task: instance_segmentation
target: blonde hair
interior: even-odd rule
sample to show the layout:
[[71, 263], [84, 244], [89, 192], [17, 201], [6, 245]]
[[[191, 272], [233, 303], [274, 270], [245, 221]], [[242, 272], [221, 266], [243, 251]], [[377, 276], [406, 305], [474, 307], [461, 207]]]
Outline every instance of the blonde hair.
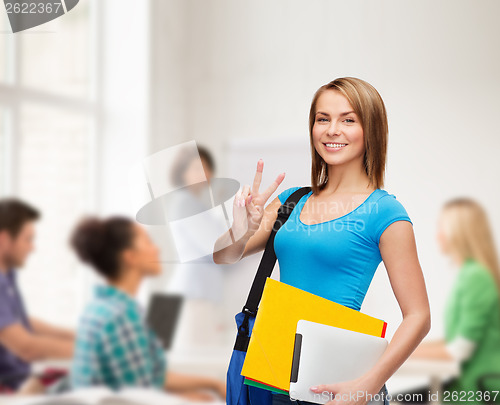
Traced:
[[496, 283], [498, 291], [500, 292], [500, 271], [498, 259], [493, 236], [489, 225], [489, 221], [486, 212], [479, 203], [470, 198], [464, 197], [459, 197], [448, 201], [444, 205], [442, 211], [443, 227], [443, 231], [451, 250], [462, 262], [469, 258], [478, 262], [484, 267], [490, 271]]
[[380, 95], [374, 87], [365, 81], [352, 77], [343, 77], [334, 80], [320, 87], [314, 95], [311, 105], [309, 117], [309, 128], [312, 163], [311, 174], [311, 184], [313, 193], [317, 193], [325, 187], [328, 181], [328, 172], [326, 163], [314, 147], [312, 134], [317, 107], [317, 102], [321, 94], [328, 89], [338, 91], [347, 98], [354, 111], [359, 118], [363, 129], [365, 149], [363, 163], [365, 171], [368, 176], [370, 184], [378, 188], [382, 188], [384, 184], [384, 179], [388, 138], [388, 126], [387, 115], [384, 103]]

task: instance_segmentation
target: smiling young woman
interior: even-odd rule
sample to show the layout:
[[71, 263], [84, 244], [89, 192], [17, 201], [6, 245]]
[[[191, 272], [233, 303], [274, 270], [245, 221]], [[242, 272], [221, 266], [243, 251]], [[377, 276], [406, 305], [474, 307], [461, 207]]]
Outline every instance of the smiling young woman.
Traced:
[[[344, 398], [354, 391], [372, 395], [387, 393], [385, 383], [410, 355], [430, 330], [430, 312], [425, 284], [417, 253], [412, 223], [404, 207], [394, 196], [383, 189], [387, 147], [388, 127], [386, 110], [382, 98], [374, 87], [360, 79], [345, 76], [321, 86], [313, 97], [309, 117], [309, 130], [311, 153], [311, 191], [301, 198], [287, 221], [276, 233], [274, 246], [280, 269], [280, 281], [359, 311], [375, 272], [383, 260], [393, 290], [403, 315], [403, 319], [382, 357], [366, 374], [354, 380], [311, 387], [314, 393], [330, 392]], [[264, 208], [265, 203], [283, 181], [283, 173], [265, 190], [259, 191], [264, 163], [259, 160], [253, 186], [246, 185], [236, 196], [233, 208], [233, 226], [215, 243], [213, 256], [215, 263], [232, 263], [264, 249], [277, 215], [277, 210], [298, 187], [287, 188]], [[342, 405], [363, 405], [369, 402], [369, 395], [355, 395], [352, 400], [342, 401]], [[294, 404], [287, 395], [273, 394], [273, 404]], [[381, 403], [389, 404], [388, 398], [382, 395]], [[295, 401], [300, 405], [307, 402]]]

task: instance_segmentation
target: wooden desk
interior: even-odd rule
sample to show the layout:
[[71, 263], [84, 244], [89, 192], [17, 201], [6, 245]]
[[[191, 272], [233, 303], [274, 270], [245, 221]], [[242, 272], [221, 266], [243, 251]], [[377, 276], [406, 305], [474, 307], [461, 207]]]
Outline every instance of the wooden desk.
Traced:
[[47, 360], [39, 361], [33, 363], [32, 366], [32, 373], [38, 373], [43, 371], [48, 368], [56, 368], [65, 369], [69, 370], [71, 366], [71, 360], [66, 360], [51, 359]]
[[[196, 347], [180, 351], [169, 351], [165, 352], [167, 363], [167, 369], [183, 373], [208, 375], [225, 380], [228, 367], [232, 352], [232, 347], [222, 347], [218, 346], [212, 347]], [[71, 360], [55, 360], [50, 360], [35, 362], [32, 369], [34, 373], [40, 372], [47, 368], [58, 368], [69, 369], [71, 366]]]
[[167, 364], [167, 368], [173, 371], [183, 373], [207, 375], [225, 380], [227, 371], [232, 353], [232, 347], [200, 347], [184, 351], [166, 352]]

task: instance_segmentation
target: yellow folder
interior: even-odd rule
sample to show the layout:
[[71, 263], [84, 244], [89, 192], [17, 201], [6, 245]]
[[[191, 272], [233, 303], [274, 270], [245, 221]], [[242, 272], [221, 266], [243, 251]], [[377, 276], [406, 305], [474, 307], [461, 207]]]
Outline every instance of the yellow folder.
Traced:
[[302, 319], [381, 337], [385, 337], [386, 322], [345, 306], [273, 279], [267, 278], [262, 297], [253, 328], [241, 374], [248, 379], [289, 392], [292, 361], [296, 329], [298, 320]]

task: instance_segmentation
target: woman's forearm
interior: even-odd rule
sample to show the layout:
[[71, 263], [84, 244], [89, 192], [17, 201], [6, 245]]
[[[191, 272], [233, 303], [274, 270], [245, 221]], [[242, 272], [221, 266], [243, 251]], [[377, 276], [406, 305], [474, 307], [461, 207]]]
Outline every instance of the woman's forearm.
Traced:
[[45, 335], [63, 339], [67, 339], [72, 341], [76, 338], [74, 332], [68, 329], [63, 328], [51, 325], [40, 320], [35, 318], [30, 318], [30, 323], [33, 330], [36, 334]]
[[405, 316], [390, 342], [386, 350], [375, 366], [370, 369], [362, 378], [376, 393], [407, 359], [427, 334], [430, 329], [430, 314], [413, 314]]
[[216, 264], [232, 264], [238, 262], [242, 256], [246, 245], [251, 236], [250, 234], [246, 233], [242, 235], [231, 228], [219, 238], [218, 238], [214, 246], [213, 259]]
[[419, 346], [415, 351], [416, 352], [419, 348], [423, 346], [431, 347], [440, 347], [445, 345], [446, 343], [446, 341], [445, 340], [441, 338], [441, 339], [426, 340], [422, 342], [421, 343]]

